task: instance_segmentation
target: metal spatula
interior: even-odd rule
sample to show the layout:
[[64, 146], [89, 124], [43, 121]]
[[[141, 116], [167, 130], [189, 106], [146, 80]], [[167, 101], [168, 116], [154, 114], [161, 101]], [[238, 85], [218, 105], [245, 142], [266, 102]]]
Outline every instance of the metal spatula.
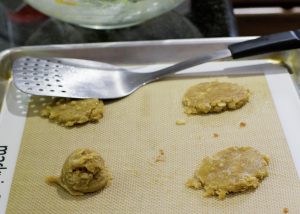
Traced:
[[163, 69], [149, 73], [139, 73], [108, 64], [99, 62], [84, 60], [60, 58], [45, 58], [23, 57], [16, 60], [13, 65], [13, 82], [17, 88], [26, 93], [37, 95], [77, 98], [94, 98], [109, 99], [120, 98], [129, 95], [140, 87], [148, 83], [159, 79], [168, 74], [177, 72], [187, 68], [218, 59], [233, 58], [233, 59], [261, 54], [276, 51], [292, 49], [300, 47], [300, 30], [292, 31], [263, 36], [256, 39], [230, 45], [227, 49], [200, 56], [184, 61]]

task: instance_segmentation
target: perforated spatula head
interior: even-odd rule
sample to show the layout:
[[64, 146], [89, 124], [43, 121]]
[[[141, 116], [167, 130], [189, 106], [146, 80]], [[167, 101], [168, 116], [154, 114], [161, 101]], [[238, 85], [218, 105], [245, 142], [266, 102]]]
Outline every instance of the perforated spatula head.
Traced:
[[133, 84], [127, 85], [141, 75], [134, 73], [122, 68], [108, 64], [94, 61], [73, 59], [59, 58], [53, 58], [49, 59], [43, 58], [23, 57], [16, 60], [13, 65], [13, 81], [16, 87], [23, 92], [35, 95], [48, 96], [79, 98], [94, 98], [111, 99], [123, 97], [127, 95], [137, 88], [139, 86]]

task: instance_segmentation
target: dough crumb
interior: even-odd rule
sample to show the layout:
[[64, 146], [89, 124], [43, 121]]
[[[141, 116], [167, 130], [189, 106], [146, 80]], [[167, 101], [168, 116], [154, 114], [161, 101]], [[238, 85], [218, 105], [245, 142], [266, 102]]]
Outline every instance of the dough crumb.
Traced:
[[166, 159], [164, 151], [161, 149], [159, 151], [159, 155], [156, 157], [155, 162], [164, 162]]
[[179, 119], [177, 120], [176, 121], [176, 125], [185, 125], [186, 123], [186, 121], [184, 120]]
[[240, 122], [240, 128], [242, 128], [246, 127], [246, 123], [244, 122]]
[[66, 160], [61, 171], [61, 175], [59, 177], [55, 176], [50, 176], [46, 177], [46, 182], [49, 184], [58, 184], [66, 190], [72, 195], [77, 196], [83, 195], [87, 193], [95, 192], [103, 189], [109, 185], [112, 179], [112, 177], [110, 173], [106, 167], [104, 161], [98, 153], [90, 149], [82, 148], [74, 151]]
[[213, 133], [213, 137], [216, 138], [220, 137], [219, 136], [219, 134], [217, 133]]
[[222, 112], [228, 110], [234, 110], [240, 108], [246, 104], [249, 100], [250, 94], [249, 90], [237, 84], [224, 82], [212, 81], [214, 82], [206, 82], [195, 85], [189, 88], [185, 94], [182, 101], [186, 114], [198, 114], [217, 113]]
[[51, 104], [47, 105], [41, 112], [41, 116], [46, 117], [53, 121], [54, 121], [63, 126], [67, 126], [68, 127], [89, 122], [93, 122], [97, 121], [103, 117], [104, 105], [103, 101], [96, 99], [75, 99], [59, 98], [54, 100]]
[[289, 212], [288, 208], [283, 208], [283, 213], [286, 214]]
[[268, 172], [267, 167], [269, 163], [269, 158], [265, 155], [260, 154], [258, 151], [251, 147], [230, 147], [215, 154], [211, 157], [207, 157], [203, 159], [198, 169], [196, 170], [193, 178], [188, 180], [186, 184], [187, 187], [195, 189], [204, 189], [205, 191], [204, 196], [218, 196], [219, 199], [223, 199], [230, 193], [242, 192], [251, 189], [257, 188], [263, 179], [268, 176]]

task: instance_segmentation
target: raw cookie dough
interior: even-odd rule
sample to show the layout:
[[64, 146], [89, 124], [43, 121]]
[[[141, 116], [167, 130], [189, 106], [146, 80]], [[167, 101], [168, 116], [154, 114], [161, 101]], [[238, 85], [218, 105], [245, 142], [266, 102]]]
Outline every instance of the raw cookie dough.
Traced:
[[92, 150], [84, 148], [74, 151], [66, 160], [63, 166], [60, 177], [52, 176], [47, 177], [46, 180], [49, 183], [56, 183], [65, 189], [72, 195], [83, 195], [87, 193], [95, 192], [105, 188], [105, 187], [111, 183], [112, 177], [105, 165], [104, 161], [98, 153]]
[[60, 98], [44, 108], [41, 112], [41, 116], [46, 117], [54, 121], [63, 126], [73, 126], [77, 124], [82, 124], [91, 121], [97, 121], [103, 117], [104, 106], [103, 101], [96, 99], [77, 99], [79, 100], [72, 99]]
[[212, 196], [217, 195], [220, 199], [224, 199], [227, 194], [232, 193], [245, 191], [249, 189], [254, 189], [258, 187], [261, 180], [268, 176], [268, 172], [267, 167], [269, 163], [269, 158], [266, 156], [261, 154], [253, 148], [249, 147], [230, 147], [215, 154], [211, 157], [207, 157], [203, 159], [199, 167], [196, 171], [193, 178], [188, 181], [186, 185], [191, 188], [198, 189], [205, 189], [205, 196]]
[[189, 88], [185, 94], [182, 102], [184, 106], [186, 114], [204, 114], [212, 112], [221, 112], [227, 110], [232, 110], [237, 109], [241, 107], [247, 103], [250, 95], [249, 91], [243, 87], [239, 85], [232, 83], [214, 81], [212, 82], [206, 82], [195, 85]]

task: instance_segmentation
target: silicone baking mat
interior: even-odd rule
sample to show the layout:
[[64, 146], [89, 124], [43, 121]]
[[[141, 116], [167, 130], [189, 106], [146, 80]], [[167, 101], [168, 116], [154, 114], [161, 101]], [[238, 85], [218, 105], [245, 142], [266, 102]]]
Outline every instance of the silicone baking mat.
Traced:
[[[38, 116], [37, 111], [41, 106], [43, 102], [32, 102], [29, 106], [23, 137], [9, 199], [7, 213], [141, 213], [277, 213], [281, 213], [283, 208], [288, 208], [291, 213], [299, 213], [300, 184], [288, 146], [264, 75], [250, 75], [252, 76], [170, 79], [152, 83], [142, 88], [127, 98], [112, 102], [106, 102], [104, 117], [98, 123], [85, 125], [67, 129]], [[202, 197], [203, 191], [196, 191], [185, 187], [185, 183], [193, 174], [200, 161], [205, 157], [230, 146], [251, 146], [270, 156], [269, 176], [261, 184], [257, 190], [229, 196], [224, 200]], [[83, 147], [96, 149], [104, 159], [114, 178], [111, 186], [101, 192], [80, 197], [71, 196], [59, 186], [50, 186], [45, 183], [45, 177], [49, 175], [59, 175], [66, 157], [74, 150]], [[243, 85], [251, 91], [250, 102], [240, 109], [217, 114], [190, 116], [184, 115], [181, 101], [182, 97], [187, 88], [194, 84], [214, 80], [232, 82]], [[165, 157], [162, 161], [156, 161], [162, 149]], [[187, 121], [185, 125], [175, 125], [178, 119]], [[240, 127], [241, 122], [245, 123], [246, 127]]]

